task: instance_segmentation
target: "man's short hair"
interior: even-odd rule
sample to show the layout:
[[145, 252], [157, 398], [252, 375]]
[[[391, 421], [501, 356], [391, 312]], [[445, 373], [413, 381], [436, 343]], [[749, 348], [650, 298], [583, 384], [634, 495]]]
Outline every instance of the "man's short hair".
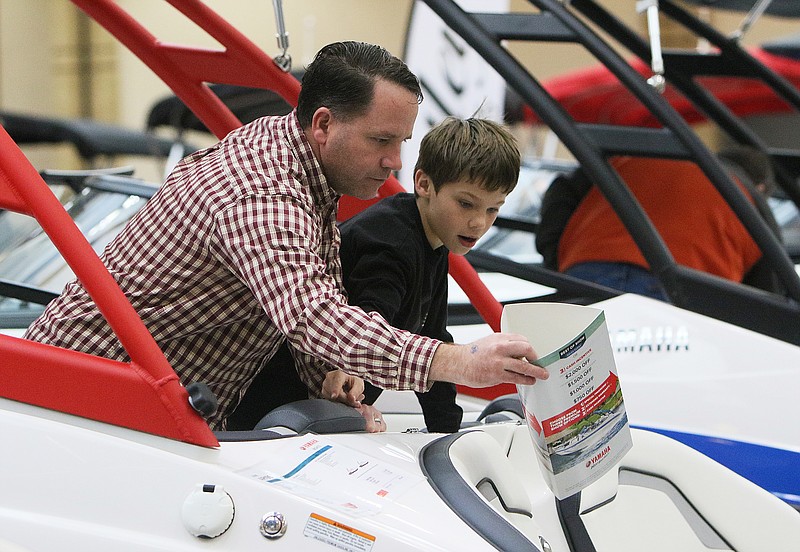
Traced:
[[394, 83], [412, 92], [416, 96], [418, 103], [422, 101], [422, 91], [418, 80], [403, 61], [394, 56], [382, 47], [364, 42], [349, 41], [332, 43], [322, 48], [308, 66], [304, 74], [298, 101], [297, 114], [300, 125], [304, 128], [310, 127], [314, 113], [321, 107], [327, 107], [336, 116], [345, 119], [356, 117], [366, 112], [372, 102], [375, 82], [381, 79]]
[[489, 119], [448, 117], [440, 123], [432, 128], [422, 139], [415, 171], [421, 170], [427, 174], [437, 192], [441, 186], [458, 181], [475, 182], [490, 191], [502, 191], [509, 194], [516, 185], [519, 177], [521, 157], [516, 140], [509, 130], [501, 124]]

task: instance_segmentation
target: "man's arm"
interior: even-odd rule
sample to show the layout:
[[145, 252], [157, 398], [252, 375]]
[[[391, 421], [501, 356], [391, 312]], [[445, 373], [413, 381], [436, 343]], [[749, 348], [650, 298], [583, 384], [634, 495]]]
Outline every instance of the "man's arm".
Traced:
[[374, 381], [383, 388], [400, 389], [425, 389], [426, 371], [438, 342], [395, 329], [377, 314], [367, 314], [360, 308], [348, 305], [336, 282], [334, 261], [320, 256], [318, 222], [298, 202], [282, 195], [247, 197], [220, 215], [216, 232], [220, 242], [214, 252], [242, 279], [255, 295], [267, 316], [293, 347], [298, 373], [314, 394], [319, 395], [325, 374], [332, 366]]
[[442, 344], [436, 349], [428, 374], [428, 381], [445, 381], [477, 388], [487, 387], [503, 383], [533, 385], [537, 379], [546, 379], [550, 376], [545, 369], [530, 363], [538, 358], [536, 352], [523, 335], [496, 333], [466, 345]]
[[[309, 249], [307, 236], [315, 234], [312, 218], [291, 202], [281, 207], [274, 204], [279, 198], [254, 197], [240, 203], [220, 217], [218, 232], [222, 238], [219, 254], [253, 291], [267, 314], [290, 340], [299, 355], [313, 355], [316, 360], [374, 381], [382, 388], [426, 390], [429, 379], [481, 387], [504, 383], [533, 383], [532, 377], [545, 372], [518, 358], [536, 358], [532, 348], [526, 341], [514, 340], [499, 334], [467, 346], [440, 346], [440, 342], [391, 327], [377, 314], [366, 314], [362, 309], [347, 305], [332, 276], [328, 274], [324, 262]], [[325, 373], [307, 369], [300, 373], [307, 385], [319, 393]], [[287, 229], [284, 214], [295, 223]]]
[[[428, 374], [428, 382], [445, 381], [476, 388], [489, 387], [503, 383], [533, 385], [537, 379], [549, 379], [548, 370], [531, 363], [538, 358], [536, 352], [524, 336], [516, 334], [495, 333], [469, 344], [461, 345], [441, 342], [435, 353]], [[355, 399], [356, 394], [362, 397], [363, 383], [359, 378], [339, 370], [329, 373], [323, 390], [323, 397], [353, 405], [360, 404]]]

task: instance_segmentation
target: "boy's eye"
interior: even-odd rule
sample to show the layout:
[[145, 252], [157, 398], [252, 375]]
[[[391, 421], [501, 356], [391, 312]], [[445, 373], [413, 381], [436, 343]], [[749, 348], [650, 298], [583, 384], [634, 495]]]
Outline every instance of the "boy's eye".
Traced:
[[464, 208], [471, 208], [472, 206], [472, 204], [466, 201], [460, 200], [459, 203], [460, 206]]
[[497, 208], [490, 208], [487, 210], [489, 214], [495, 214], [499, 213], [499, 209]]

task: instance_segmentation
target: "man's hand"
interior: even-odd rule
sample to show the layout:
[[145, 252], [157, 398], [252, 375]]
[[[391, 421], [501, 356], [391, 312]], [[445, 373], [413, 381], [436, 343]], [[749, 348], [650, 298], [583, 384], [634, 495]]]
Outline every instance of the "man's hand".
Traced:
[[327, 373], [322, 388], [322, 397], [329, 400], [342, 403], [355, 408], [361, 408], [361, 402], [364, 398], [364, 382], [360, 377], [348, 374], [340, 370], [334, 370]]
[[543, 368], [530, 363], [539, 357], [524, 335], [496, 333], [466, 345], [441, 344], [436, 350], [428, 377], [432, 381], [445, 381], [477, 388], [486, 387], [504, 383], [533, 385], [537, 379], [547, 379], [550, 374]]
[[362, 415], [365, 419], [366, 423], [366, 431], [370, 433], [381, 432], [385, 432], [387, 428], [381, 412], [371, 405], [364, 404], [356, 408]]

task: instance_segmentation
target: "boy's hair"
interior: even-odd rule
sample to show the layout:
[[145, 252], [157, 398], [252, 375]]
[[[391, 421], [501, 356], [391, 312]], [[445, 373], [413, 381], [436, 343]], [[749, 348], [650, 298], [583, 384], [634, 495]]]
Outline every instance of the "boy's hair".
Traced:
[[302, 128], [309, 128], [314, 114], [320, 107], [328, 107], [334, 115], [346, 119], [356, 117], [366, 112], [372, 102], [375, 82], [381, 79], [397, 84], [416, 95], [418, 103], [422, 101], [422, 92], [418, 79], [402, 61], [380, 46], [362, 42], [349, 41], [333, 43], [323, 47], [308, 66], [303, 76], [301, 89], [298, 100], [297, 115]]
[[427, 174], [438, 193], [441, 186], [458, 181], [475, 182], [488, 191], [499, 191], [510, 193], [516, 186], [519, 176], [521, 161], [521, 155], [515, 139], [508, 129], [501, 124], [487, 119], [475, 118], [462, 119], [457, 117], [449, 117], [431, 129], [422, 139], [418, 158], [414, 172], [421, 170]]

